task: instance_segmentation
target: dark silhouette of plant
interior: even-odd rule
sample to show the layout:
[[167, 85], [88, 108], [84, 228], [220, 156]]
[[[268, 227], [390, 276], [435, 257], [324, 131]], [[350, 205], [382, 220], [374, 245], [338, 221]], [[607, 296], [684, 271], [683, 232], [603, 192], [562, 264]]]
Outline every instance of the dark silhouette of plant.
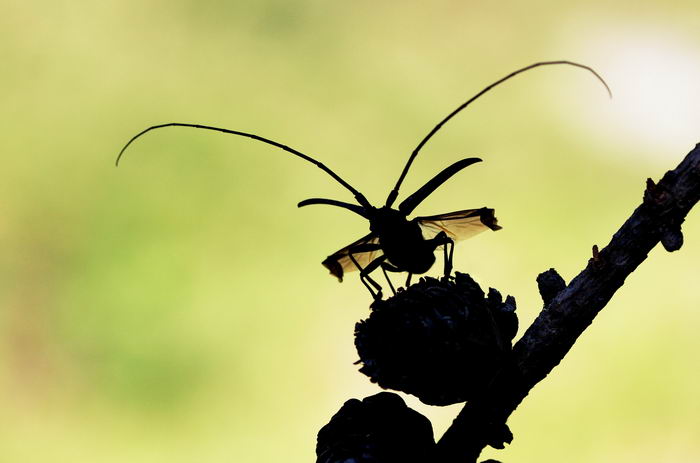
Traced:
[[[458, 272], [450, 279], [424, 278], [388, 299], [374, 301], [369, 319], [357, 323], [355, 343], [362, 363], [360, 370], [380, 386], [416, 395], [424, 403], [438, 405], [466, 402], [451, 426], [436, 443], [428, 419], [408, 408], [398, 395], [383, 392], [362, 400], [350, 399], [318, 434], [317, 463], [397, 463], [402, 462], [475, 463], [484, 447], [503, 448], [513, 437], [506, 424], [507, 419], [529, 393], [560, 361], [633, 271], [644, 261], [651, 250], [659, 241], [668, 252], [679, 250], [683, 242], [681, 226], [688, 213], [700, 198], [700, 143], [685, 158], [675, 169], [666, 173], [658, 183], [648, 180], [641, 204], [614, 235], [609, 244], [600, 250], [595, 246], [586, 267], [567, 285], [553, 268], [536, 277], [544, 306], [538, 317], [511, 348], [511, 341], [517, 330], [514, 299], [510, 296], [503, 300], [499, 292], [491, 288], [487, 294], [467, 275]], [[481, 463], [497, 463], [493, 459]]]

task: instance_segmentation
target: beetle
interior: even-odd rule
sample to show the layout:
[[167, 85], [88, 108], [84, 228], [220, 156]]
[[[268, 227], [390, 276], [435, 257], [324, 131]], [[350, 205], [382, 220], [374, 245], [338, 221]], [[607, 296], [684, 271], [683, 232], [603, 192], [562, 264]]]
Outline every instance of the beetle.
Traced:
[[463, 103], [445, 117], [423, 138], [410, 155], [394, 187], [390, 192], [383, 207], [373, 207], [363, 195], [324, 164], [294, 148], [256, 134], [199, 124], [175, 122], [151, 126], [132, 137], [120, 151], [116, 160], [116, 166], [126, 150], [136, 139], [153, 130], [168, 127], [187, 127], [215, 131], [250, 138], [276, 147], [299, 157], [319, 167], [352, 193], [358, 204], [323, 198], [311, 198], [298, 203], [298, 207], [319, 204], [341, 207], [356, 213], [369, 221], [370, 233], [327, 257], [322, 263], [341, 282], [345, 272], [359, 270], [361, 281], [375, 299], [382, 299], [382, 288], [370, 275], [376, 268], [381, 268], [393, 292], [394, 288], [386, 272], [408, 272], [406, 286], [410, 285], [411, 275], [426, 273], [435, 263], [435, 251], [442, 246], [444, 255], [444, 278], [449, 278], [452, 268], [452, 259], [455, 241], [466, 238], [488, 229], [495, 231], [500, 229], [493, 209], [485, 207], [465, 210], [431, 216], [417, 217], [409, 220], [408, 215], [435, 190], [459, 171], [482, 160], [474, 157], [459, 160], [441, 171], [416, 191], [401, 202], [396, 209], [392, 207], [398, 196], [400, 187], [413, 161], [422, 148], [448, 121], [474, 101], [496, 86], [523, 72], [542, 66], [563, 64], [584, 69], [590, 72], [604, 85], [610, 96], [611, 92], [606, 82], [594, 69], [581, 64], [564, 60], [538, 62], [519, 69], [492, 83]]

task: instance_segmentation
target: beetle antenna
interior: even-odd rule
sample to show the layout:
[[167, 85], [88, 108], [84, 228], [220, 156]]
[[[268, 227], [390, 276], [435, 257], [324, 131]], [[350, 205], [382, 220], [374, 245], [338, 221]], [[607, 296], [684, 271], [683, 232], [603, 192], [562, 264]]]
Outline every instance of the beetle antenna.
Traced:
[[309, 198], [311, 199], [304, 200], [298, 203], [298, 208], [304, 207], [308, 205], [321, 204], [330, 205], [344, 208], [349, 210], [365, 218], [365, 219], [369, 219], [369, 214], [367, 209], [363, 207], [357, 205], [331, 199], [319, 198]]
[[413, 161], [421, 149], [430, 139], [433, 135], [441, 129], [443, 125], [474, 101], [493, 88], [519, 74], [534, 68], [542, 66], [563, 64], [585, 69], [592, 73], [605, 87], [611, 99], [613, 94], [605, 81], [595, 70], [588, 66], [573, 62], [564, 60], [558, 60], [556, 61], [550, 61], [538, 62], [519, 69], [492, 83], [455, 109], [436, 125], [421, 141], [413, 151], [410, 156], [395, 186], [387, 198], [386, 206], [391, 207], [398, 195], [399, 189]]
[[327, 173], [334, 179], [350, 191], [354, 196], [358, 203], [364, 207], [371, 208], [370, 204], [364, 196], [324, 164], [309, 156], [295, 149], [288, 146], [261, 136], [245, 132], [237, 131], [211, 126], [197, 124], [183, 123], [167, 123], [149, 127], [131, 138], [121, 150], [118, 155], [115, 164], [117, 167], [123, 154], [130, 145], [138, 138], [153, 130], [168, 127], [187, 127], [215, 131], [250, 138], [274, 146], [297, 156], [307, 161], [312, 163]]

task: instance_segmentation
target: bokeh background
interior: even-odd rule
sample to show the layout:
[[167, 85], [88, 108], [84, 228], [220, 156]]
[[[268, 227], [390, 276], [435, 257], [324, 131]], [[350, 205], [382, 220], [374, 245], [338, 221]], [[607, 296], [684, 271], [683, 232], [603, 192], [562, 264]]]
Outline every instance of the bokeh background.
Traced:
[[[0, 181], [0, 462], [313, 462], [316, 432], [346, 400], [378, 392], [357, 370], [352, 334], [355, 322], [368, 314], [369, 296], [355, 277], [339, 285], [319, 263], [325, 256], [366, 233], [367, 223], [344, 210], [324, 207], [296, 209], [297, 201], [314, 196], [351, 200], [351, 196], [320, 170], [284, 152], [245, 139], [196, 130], [168, 129], [148, 135], [130, 149], [119, 168], [114, 168], [115, 155], [128, 138], [148, 125], [173, 121], [205, 123], [259, 133], [318, 157], [375, 202], [383, 201], [413, 146], [449, 111], [490, 82], [519, 67], [545, 59], [571, 59], [594, 66], [613, 87], [614, 99], [585, 71], [564, 67], [542, 68], [523, 75], [484, 97], [446, 126], [424, 149], [402, 187], [406, 195], [457, 158], [476, 155], [486, 160], [451, 179], [415, 212], [425, 215], [481, 206], [495, 207], [503, 231], [481, 235], [456, 247], [455, 267], [517, 298], [522, 331], [542, 308], [534, 278], [553, 266], [569, 281], [586, 264], [593, 244], [604, 245], [641, 200], [645, 180], [675, 166], [700, 138], [700, 8], [696, 1], [483, 2], [467, 1], [344, 2], [260, 0], [240, 2], [132, 0], [98, 1], [3, 2], [0, 20], [0, 116], [2, 123]], [[509, 462], [700, 462], [700, 294], [700, 214], [695, 209], [684, 225], [686, 244], [677, 254], [655, 249], [548, 379], [537, 387], [509, 422], [517, 439], [504, 451], [485, 454]], [[445, 429], [460, 407], [430, 408], [408, 397], [409, 404], [432, 418], [437, 436]]]

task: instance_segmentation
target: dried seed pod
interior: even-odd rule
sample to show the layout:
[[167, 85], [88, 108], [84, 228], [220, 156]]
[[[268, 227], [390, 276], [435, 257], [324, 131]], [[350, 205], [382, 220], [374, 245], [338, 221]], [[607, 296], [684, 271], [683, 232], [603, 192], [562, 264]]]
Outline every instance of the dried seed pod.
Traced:
[[349, 399], [324, 427], [318, 433], [316, 450], [318, 463], [426, 463], [434, 460], [435, 444], [431, 423], [427, 418], [406, 406], [405, 402], [396, 394], [384, 392], [362, 399]]
[[447, 405], [468, 400], [485, 387], [510, 359], [511, 341], [518, 329], [514, 298], [509, 295], [504, 303], [499, 292], [491, 288], [487, 298], [477, 283], [468, 275], [457, 272], [454, 278], [449, 280], [426, 277], [388, 299], [375, 301], [370, 316], [356, 325], [355, 342], [362, 366], [359, 370], [383, 388], [398, 390], [415, 395], [428, 405]]

